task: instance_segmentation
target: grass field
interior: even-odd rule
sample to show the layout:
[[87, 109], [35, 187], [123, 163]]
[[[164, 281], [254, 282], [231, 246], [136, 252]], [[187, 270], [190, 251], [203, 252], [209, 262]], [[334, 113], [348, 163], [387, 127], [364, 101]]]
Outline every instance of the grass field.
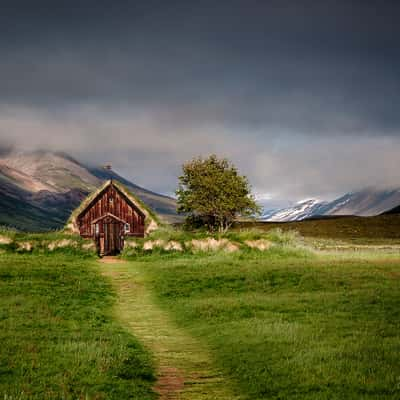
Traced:
[[239, 391], [248, 399], [400, 399], [400, 255], [341, 254], [337, 256], [312, 254], [306, 250], [299, 250], [277, 246], [266, 252], [252, 251], [229, 255], [225, 254], [173, 256], [151, 256], [135, 259], [133, 267], [142, 269], [147, 275], [149, 287], [156, 291], [159, 303], [174, 319], [179, 326], [210, 347], [218, 364], [228, 376], [233, 377]]
[[[364, 245], [350, 250], [345, 246], [335, 251], [335, 244], [343, 242], [333, 238], [302, 238], [293, 233], [257, 231], [229, 232], [226, 237], [241, 248], [231, 253], [224, 251], [167, 251], [161, 248], [146, 252], [142, 247], [131, 247], [124, 253], [125, 263], [100, 264], [92, 252], [83, 252], [85, 242], [73, 237], [67, 247], [50, 249], [50, 243], [66, 241], [64, 234], [30, 235], [3, 231], [3, 243], [0, 248], [0, 399], [156, 399], [155, 388], [161, 395], [161, 399], [176, 399], [175, 394], [182, 391], [180, 399], [190, 400], [327, 399], [400, 399], [400, 252], [395, 237], [379, 240], [380, 246], [370, 246], [371, 238], [358, 237], [356, 242]], [[192, 237], [190, 233], [159, 231], [151, 239], [171, 239], [186, 244]], [[244, 246], [246, 241], [262, 237], [273, 243], [267, 251], [261, 251]], [[329, 250], [312, 249], [319, 239]], [[21, 249], [21, 243], [32, 243], [32, 250]], [[192, 238], [202, 239], [207, 235], [200, 232]], [[15, 240], [7, 244], [6, 237]]]
[[328, 239], [339, 239], [353, 242], [364, 243], [380, 243], [389, 241], [400, 243], [400, 214], [389, 214], [370, 217], [358, 217], [354, 216], [344, 217], [336, 217], [279, 223], [280, 222], [245, 222], [237, 224], [236, 229], [249, 228], [255, 228], [266, 231], [274, 230], [278, 228], [284, 230], [294, 230], [298, 232], [303, 236], [308, 237]]
[[156, 303], [152, 287], [146, 283], [146, 271], [142, 269], [140, 263], [123, 262], [123, 260], [103, 260], [100, 267], [104, 275], [110, 278], [118, 294], [118, 302], [115, 310], [118, 317], [152, 353], [156, 362], [157, 378], [155, 390], [159, 395], [161, 400], [242, 400], [241, 396], [237, 395], [231, 382], [214, 363], [213, 357], [206, 345], [193, 337], [190, 333], [176, 325], [171, 317]]
[[142, 400], [155, 398], [151, 388], [154, 380], [152, 360], [141, 344], [116, 321], [112, 313], [115, 295], [108, 281], [99, 274], [95, 259], [79, 253], [57, 251], [51, 254], [17, 254], [9, 252], [0, 254], [0, 398], [10, 400], [41, 399], [97, 399], [135, 399]]

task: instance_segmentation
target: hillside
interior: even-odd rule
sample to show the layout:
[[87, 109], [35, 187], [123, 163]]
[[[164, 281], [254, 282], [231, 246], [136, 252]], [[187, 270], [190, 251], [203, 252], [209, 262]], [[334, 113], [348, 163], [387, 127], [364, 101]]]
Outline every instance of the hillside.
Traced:
[[176, 212], [175, 200], [169, 197], [158, 194], [134, 184], [120, 176], [112, 170], [107, 170], [97, 167], [88, 167], [66, 154], [41, 151], [26, 153], [11, 153], [0, 158], [0, 225], [10, 226], [25, 231], [44, 231], [61, 228], [65, 223], [72, 210], [76, 208], [85, 197], [105, 180], [112, 178], [121, 182], [125, 185], [145, 203], [157, 212], [163, 219], [174, 221], [178, 218]]
[[266, 208], [260, 220], [275, 222], [298, 221], [314, 217], [325, 216], [341, 216], [346, 215], [369, 216], [378, 215], [397, 206], [400, 202], [400, 189], [389, 189], [385, 190], [370, 188], [366, 188], [362, 190], [348, 193], [332, 201], [320, 201], [313, 199], [302, 201], [292, 206], [279, 209], [270, 209]]
[[384, 214], [400, 214], [400, 205], [396, 207], [394, 207], [394, 208], [390, 210], [385, 212]]
[[392, 214], [383, 215], [367, 217], [351, 216], [334, 216], [309, 219], [300, 221], [278, 222], [243, 222], [236, 225], [236, 229], [255, 227], [262, 230], [268, 231], [278, 228], [284, 230], [294, 230], [298, 232], [303, 236], [309, 237], [331, 239], [340, 239], [353, 241], [364, 240], [377, 242], [387, 239], [400, 241], [400, 215]]
[[273, 221], [280, 222], [297, 220], [298, 221], [311, 217], [315, 215], [323, 215], [327, 203], [323, 203], [318, 201], [319, 200], [312, 199], [308, 200], [302, 201], [292, 206], [280, 209], [274, 210], [265, 210], [260, 220], [267, 221]]
[[175, 219], [179, 219], [176, 212], [176, 202], [173, 198], [163, 195], [154, 192], [143, 188], [135, 184], [124, 178], [112, 170], [96, 167], [98, 168], [89, 168], [89, 171], [95, 176], [102, 181], [113, 179], [119, 181], [127, 187], [134, 193], [144, 202], [160, 215], [169, 220], [174, 221]]

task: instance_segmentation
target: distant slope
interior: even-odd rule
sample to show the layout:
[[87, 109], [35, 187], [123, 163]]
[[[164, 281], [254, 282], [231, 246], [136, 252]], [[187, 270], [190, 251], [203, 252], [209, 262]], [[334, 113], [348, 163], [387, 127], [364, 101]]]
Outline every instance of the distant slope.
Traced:
[[371, 188], [367, 188], [358, 192], [349, 193], [330, 203], [329, 209], [327, 213], [329, 215], [348, 215], [371, 216], [380, 214], [400, 204], [400, 189], [379, 190]]
[[20, 230], [33, 231], [44, 231], [56, 229], [62, 226], [64, 218], [66, 217], [67, 210], [56, 210], [42, 207], [32, 200], [30, 192], [24, 190], [10, 182], [8, 178], [0, 173], [0, 225], [9, 226]]
[[63, 153], [56, 153], [45, 151], [37, 151], [33, 152], [25, 152], [13, 153], [0, 159], [0, 167], [5, 166], [24, 175], [37, 183], [39, 182], [45, 188], [38, 188], [39, 191], [45, 189], [50, 191], [59, 192], [67, 191], [73, 188], [84, 190], [88, 192], [96, 188], [100, 184], [100, 180], [90, 173], [87, 168], [71, 157]]
[[263, 221], [275, 221], [279, 222], [290, 221], [296, 221], [323, 216], [357, 215], [358, 216], [371, 216], [378, 215], [400, 204], [400, 189], [379, 190], [371, 188], [367, 188], [363, 190], [346, 194], [330, 202], [323, 202], [312, 199], [297, 203], [293, 206], [277, 210], [266, 210], [260, 219]]
[[70, 214], [90, 192], [99, 186], [104, 180], [112, 178], [123, 183], [164, 219], [173, 221], [177, 218], [175, 200], [169, 197], [158, 194], [138, 186], [120, 176], [113, 171], [96, 168], [89, 168], [66, 154], [41, 151], [26, 153], [12, 153], [0, 158], [0, 225], [5, 225], [28, 231], [44, 231], [63, 227]]
[[177, 218], [176, 207], [176, 202], [173, 198], [166, 196], [158, 194], [154, 192], [141, 187], [133, 183], [122, 177], [113, 171], [102, 168], [89, 168], [91, 173], [102, 181], [112, 179], [116, 180], [120, 182], [126, 186], [145, 203], [151, 207], [152, 209], [165, 218], [169, 219], [173, 219]]
[[236, 225], [236, 229], [251, 228], [256, 228], [267, 231], [278, 228], [287, 231], [297, 231], [303, 236], [307, 237], [331, 239], [340, 239], [356, 242], [361, 239], [364, 244], [366, 239], [369, 241], [378, 243], [386, 239], [395, 240], [400, 243], [400, 214], [386, 214], [382, 215], [368, 217], [350, 216], [335, 216], [309, 219], [300, 221], [280, 222], [241, 222]]
[[395, 208], [389, 210], [389, 211], [384, 212], [383, 214], [400, 214], [400, 205], [396, 207], [393, 207]]
[[272, 212], [268, 211], [263, 214], [261, 220], [268, 221], [275, 221], [280, 222], [298, 220], [298, 221], [309, 218], [315, 215], [324, 213], [326, 203], [322, 203], [313, 199], [302, 201], [293, 206], [274, 211]]

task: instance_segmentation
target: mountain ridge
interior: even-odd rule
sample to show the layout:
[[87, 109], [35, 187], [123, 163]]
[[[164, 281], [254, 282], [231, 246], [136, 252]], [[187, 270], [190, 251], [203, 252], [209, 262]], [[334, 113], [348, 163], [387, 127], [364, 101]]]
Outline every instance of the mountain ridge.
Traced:
[[400, 203], [400, 189], [382, 189], [366, 188], [361, 190], [347, 193], [331, 201], [322, 201], [315, 199], [310, 199], [299, 202], [292, 206], [279, 209], [271, 210], [266, 209], [260, 219], [264, 221], [276, 222], [295, 221], [318, 217], [339, 216], [346, 216], [350, 215], [361, 216], [373, 216], [381, 214], [399, 205]]
[[101, 185], [104, 180], [111, 179], [119, 180], [166, 221], [174, 221], [179, 218], [176, 213], [176, 203], [174, 199], [139, 186], [111, 170], [93, 166], [87, 166], [64, 152], [53, 152], [40, 150], [33, 152], [13, 152], [0, 156], [0, 225], [4, 225], [21, 230], [38, 231], [44, 231], [62, 228], [71, 213], [87, 195]]
[[[178, 222], [182, 219], [176, 214], [176, 200], [140, 186], [123, 177], [111, 169], [86, 165], [66, 153], [40, 150], [33, 152], [10, 152], [0, 155], [0, 225], [10, 226], [21, 230], [42, 231], [61, 228], [71, 213], [87, 195], [108, 179], [115, 179], [123, 184], [164, 219], [169, 222]], [[400, 189], [382, 189], [366, 188], [361, 190], [347, 193], [331, 201], [322, 201], [315, 199], [308, 199], [286, 207], [265, 209], [259, 220], [274, 222], [297, 221], [313, 218], [351, 215], [368, 216], [391, 212], [395, 213], [400, 203]]]
[[399, 205], [383, 213], [383, 215], [390, 214], [400, 214], [400, 203]]

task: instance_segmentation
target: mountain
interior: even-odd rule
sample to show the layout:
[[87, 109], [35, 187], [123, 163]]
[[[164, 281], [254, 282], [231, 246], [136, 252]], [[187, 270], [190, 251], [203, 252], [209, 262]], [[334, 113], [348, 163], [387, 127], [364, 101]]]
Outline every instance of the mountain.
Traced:
[[8, 177], [4, 175], [0, 172], [0, 225], [8, 226], [23, 230], [32, 231], [43, 231], [56, 229], [62, 226], [69, 214], [69, 210], [76, 206], [77, 202], [72, 202], [66, 206], [62, 206], [49, 208], [34, 197], [42, 192], [33, 193], [24, 189], [10, 181]]
[[348, 215], [371, 216], [380, 214], [395, 207], [400, 204], [400, 189], [392, 189], [380, 190], [372, 188], [366, 188], [366, 189], [351, 193], [346, 194], [330, 203], [330, 207], [327, 214], [330, 215]]
[[96, 167], [98, 168], [89, 168], [89, 171], [95, 176], [102, 181], [112, 179], [119, 181], [126, 186], [145, 203], [162, 216], [166, 216], [169, 221], [177, 219], [176, 206], [176, 200], [168, 196], [162, 195], [141, 187], [127, 180], [111, 170]]
[[384, 214], [400, 214], [400, 205], [398, 205], [398, 206], [383, 213]]
[[[65, 153], [44, 151], [17, 152], [0, 155], [0, 224], [28, 231], [43, 231], [61, 228], [71, 213], [85, 197], [105, 180], [111, 179], [118, 180], [167, 221], [174, 222], [179, 220], [176, 210], [176, 203], [173, 198], [159, 194], [139, 186], [119, 175], [111, 169], [84, 165]], [[311, 199], [292, 204], [286, 201], [272, 202], [265, 198], [268, 206], [260, 219], [264, 221], [289, 221], [300, 220], [322, 216], [349, 215], [369, 216], [380, 214], [393, 209], [398, 212], [400, 201], [400, 189], [380, 190], [372, 188], [362, 190], [346, 194], [332, 201], [322, 201]]]
[[31, 153], [22, 152], [9, 154], [0, 158], [0, 172], [15, 180], [22, 187], [32, 192], [36, 192], [42, 190], [47, 190], [51, 192], [64, 192], [74, 188], [90, 191], [94, 189], [99, 184], [99, 180], [83, 165], [69, 156], [63, 153], [57, 153], [42, 151], [29, 152]]
[[322, 216], [335, 216], [346, 215], [369, 216], [378, 215], [400, 204], [400, 189], [394, 189], [380, 190], [372, 188], [367, 188], [362, 190], [346, 194], [332, 201], [320, 201], [313, 199], [299, 202], [292, 206], [279, 209], [267, 209], [262, 215], [261, 220], [266, 221], [293, 221]]
[[112, 170], [98, 167], [89, 167], [77, 161], [65, 153], [58, 153], [45, 151], [11, 153], [0, 156], [0, 225], [5, 225], [28, 231], [44, 231], [61, 228], [65, 223], [73, 209], [75, 209], [85, 197], [105, 180], [112, 178], [121, 182], [166, 220], [175, 221], [178, 217], [176, 213], [176, 204], [174, 199], [151, 191], [141, 187], [120, 176]]
[[320, 214], [323, 212], [326, 203], [321, 203], [314, 199], [310, 199], [303, 201], [299, 202], [292, 206], [276, 210], [268, 210], [264, 212], [261, 218], [262, 220], [267, 221], [281, 222], [297, 220], [301, 220], [312, 217], [313, 215]]

